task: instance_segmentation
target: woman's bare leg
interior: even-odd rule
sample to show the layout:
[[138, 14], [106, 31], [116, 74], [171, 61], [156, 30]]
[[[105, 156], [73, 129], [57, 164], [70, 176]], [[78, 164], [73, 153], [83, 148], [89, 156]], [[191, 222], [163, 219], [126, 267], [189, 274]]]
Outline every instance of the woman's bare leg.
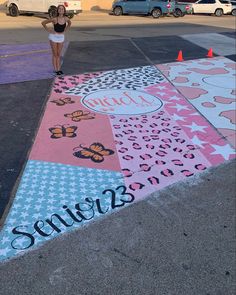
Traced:
[[57, 43], [57, 67], [59, 71], [61, 67], [61, 54], [64, 43], [63, 42], [61, 43]]
[[57, 62], [57, 50], [58, 52], [57, 47], [57, 43], [53, 42], [50, 40], [50, 43], [52, 51], [52, 63], [55, 71], [59, 71], [60, 67], [58, 69]]

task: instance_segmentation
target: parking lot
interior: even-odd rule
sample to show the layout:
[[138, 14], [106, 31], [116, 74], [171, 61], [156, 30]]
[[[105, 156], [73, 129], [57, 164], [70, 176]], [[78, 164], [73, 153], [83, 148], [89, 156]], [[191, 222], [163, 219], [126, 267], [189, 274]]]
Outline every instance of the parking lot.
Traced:
[[[1, 130], [0, 135], [0, 178], [0, 212], [2, 216], [0, 226], [0, 260], [7, 262], [0, 264], [0, 295], [82, 294], [172, 294], [176, 295], [223, 294], [233, 294], [234, 267], [235, 192], [235, 152], [233, 147], [235, 140], [235, 92], [234, 88], [235, 50], [235, 18], [229, 15], [218, 18], [213, 16], [191, 15], [182, 18], [166, 17], [158, 19], [140, 16], [113, 16], [105, 12], [85, 12], [72, 19], [72, 27], [67, 36], [62, 69], [66, 76], [54, 78], [52, 74], [51, 55], [46, 33], [41, 26], [42, 16], [21, 16], [13, 18], [0, 13], [1, 58], [0, 89]], [[63, 130], [61, 138], [56, 139], [49, 133], [57, 128], [64, 130], [71, 125], [75, 133], [71, 139]], [[86, 158], [81, 157], [82, 149], [93, 152], [97, 147], [106, 152], [99, 155], [99, 161], [94, 161], [93, 154]], [[180, 48], [183, 52], [184, 61], [176, 62]], [[210, 46], [213, 50], [214, 58], [206, 57]], [[120, 207], [128, 207], [113, 214]]]
[[[132, 37], [143, 37], [162, 36], [186, 34], [191, 34], [207, 32], [222, 32], [235, 29], [235, 17], [228, 15], [218, 18], [214, 16], [200, 15], [187, 15], [181, 18], [169, 17], [162, 17], [158, 19], [154, 19], [146, 16], [115, 16], [111, 15], [107, 12], [90, 12], [88, 11], [76, 16], [72, 20], [72, 27], [67, 37], [68, 41], [106, 40], [127, 38]], [[28, 16], [22, 15], [15, 18], [8, 16], [2, 11], [0, 14], [0, 21], [1, 43], [3, 44], [14, 43], [43, 42], [48, 38], [41, 25], [41, 20], [47, 16]]]

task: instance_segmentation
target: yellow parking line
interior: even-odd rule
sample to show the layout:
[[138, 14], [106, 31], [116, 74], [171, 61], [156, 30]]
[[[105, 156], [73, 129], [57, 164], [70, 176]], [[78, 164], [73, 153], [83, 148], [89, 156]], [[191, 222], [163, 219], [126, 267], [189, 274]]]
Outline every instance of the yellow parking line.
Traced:
[[4, 58], [16, 56], [20, 56], [25, 55], [32, 54], [45, 52], [49, 52], [51, 50], [36, 50], [34, 51], [24, 52], [20, 53], [10, 54], [5, 55], [1, 55], [0, 58]]

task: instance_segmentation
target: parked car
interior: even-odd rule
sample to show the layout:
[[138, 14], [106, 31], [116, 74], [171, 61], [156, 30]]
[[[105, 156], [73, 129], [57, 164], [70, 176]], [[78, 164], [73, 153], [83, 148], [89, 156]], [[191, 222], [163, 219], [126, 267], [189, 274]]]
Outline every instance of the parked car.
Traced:
[[190, 14], [192, 13], [192, 9], [191, 5], [185, 4], [187, 3], [183, 3], [176, 1], [175, 2], [175, 7], [173, 13], [174, 16], [177, 17], [182, 17], [186, 14]]
[[123, 14], [146, 15], [150, 15], [154, 18], [158, 18], [162, 15], [171, 13], [173, 12], [175, 7], [174, 2], [170, 2], [167, 0], [135, 0], [115, 0], [112, 5], [112, 10], [114, 15], [118, 16]]
[[236, 0], [232, 1], [230, 1], [232, 6], [231, 14], [234, 16], [236, 16]]
[[196, 13], [209, 14], [213, 14], [218, 17], [223, 15], [224, 14], [230, 14], [232, 9], [232, 6], [229, 0], [199, 0], [195, 3], [193, 3], [191, 4], [193, 13], [196, 14]]
[[79, 0], [69, 0], [64, 2], [59, 0], [39, 0], [35, 1], [29, 0], [8, 0], [6, 5], [7, 9], [7, 13], [11, 16], [15, 17], [22, 13], [48, 13], [50, 17], [55, 17], [57, 14], [57, 6], [61, 4], [65, 6], [67, 13], [68, 17], [72, 18], [75, 14], [82, 12], [81, 5], [81, 1]]

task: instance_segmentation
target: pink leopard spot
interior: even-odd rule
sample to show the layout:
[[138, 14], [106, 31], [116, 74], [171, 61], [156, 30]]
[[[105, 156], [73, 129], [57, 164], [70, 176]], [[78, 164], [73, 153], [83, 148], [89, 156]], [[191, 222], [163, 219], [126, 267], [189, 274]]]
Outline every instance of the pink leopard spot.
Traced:
[[177, 77], [173, 80], [172, 81], [172, 82], [177, 83], [185, 83], [189, 82], [189, 79], [185, 77]]
[[134, 131], [132, 130], [128, 130], [126, 131], [121, 131], [126, 135], [128, 135], [134, 133]]
[[216, 105], [210, 102], [205, 102], [200, 104], [203, 104], [201, 105], [208, 108], [212, 108], [216, 107]]
[[181, 173], [182, 173], [187, 177], [193, 176], [195, 174], [193, 173], [188, 170], [182, 170]]
[[150, 149], [154, 149], [156, 147], [154, 145], [148, 144], [147, 143], [146, 148]]
[[195, 99], [200, 97], [201, 95], [209, 93], [205, 90], [200, 88], [195, 88], [186, 86], [182, 86], [177, 88], [179, 89], [179, 90], [186, 98], [191, 99]]
[[162, 150], [160, 150], [156, 152], [156, 155], [162, 157], [163, 157], [168, 153]]
[[127, 152], [128, 150], [128, 148], [122, 147], [122, 148], [118, 150], [118, 152], [123, 153]]
[[159, 179], [153, 176], [151, 177], [149, 177], [148, 180], [152, 185], [158, 185], [159, 183]]
[[144, 160], [147, 160], [152, 158], [153, 157], [149, 154], [143, 154], [145, 155], [140, 155], [140, 158]]
[[133, 143], [132, 145], [134, 149], [139, 150], [143, 148], [137, 143]]
[[131, 184], [130, 183], [129, 188], [134, 191], [142, 189], [144, 186], [142, 183], [138, 183], [136, 182]]
[[129, 155], [124, 156], [122, 157], [123, 159], [128, 161], [133, 159], [133, 156]]
[[236, 96], [236, 90], [234, 88], [231, 93], [232, 95]]
[[150, 171], [151, 169], [151, 167], [149, 165], [145, 164], [141, 164], [139, 165], [142, 170], [146, 172]]
[[132, 175], [131, 171], [128, 169], [122, 169], [123, 175], [126, 177], [131, 177]]
[[200, 84], [198, 83], [193, 83], [190, 85], [195, 86], [200, 86]]
[[154, 162], [158, 165], [165, 165], [167, 163], [161, 160], [157, 160]]
[[169, 177], [174, 175], [173, 171], [169, 169], [164, 169], [166, 170], [161, 171], [161, 174], [166, 177]]
[[112, 126], [116, 129], [120, 129], [122, 127], [119, 125], [114, 125]]
[[232, 124], [236, 124], [236, 114], [235, 110], [230, 110], [228, 111], [224, 111], [220, 113], [220, 116], [225, 117], [227, 119], [229, 119]]
[[224, 104], [231, 104], [231, 103], [236, 101], [235, 99], [227, 98], [228, 97], [215, 96], [214, 99], [216, 102]]
[[207, 167], [201, 164], [197, 164], [196, 166], [195, 164], [195, 168], [198, 170], [205, 170], [206, 168]]
[[187, 70], [189, 70], [196, 73], [207, 75], [215, 75], [226, 74], [230, 72], [228, 71], [223, 68], [213, 68], [205, 70], [206, 69], [194, 68], [190, 68]]
[[177, 159], [173, 159], [175, 160], [172, 160], [173, 164], [179, 166], [183, 166], [184, 165], [183, 162]]

